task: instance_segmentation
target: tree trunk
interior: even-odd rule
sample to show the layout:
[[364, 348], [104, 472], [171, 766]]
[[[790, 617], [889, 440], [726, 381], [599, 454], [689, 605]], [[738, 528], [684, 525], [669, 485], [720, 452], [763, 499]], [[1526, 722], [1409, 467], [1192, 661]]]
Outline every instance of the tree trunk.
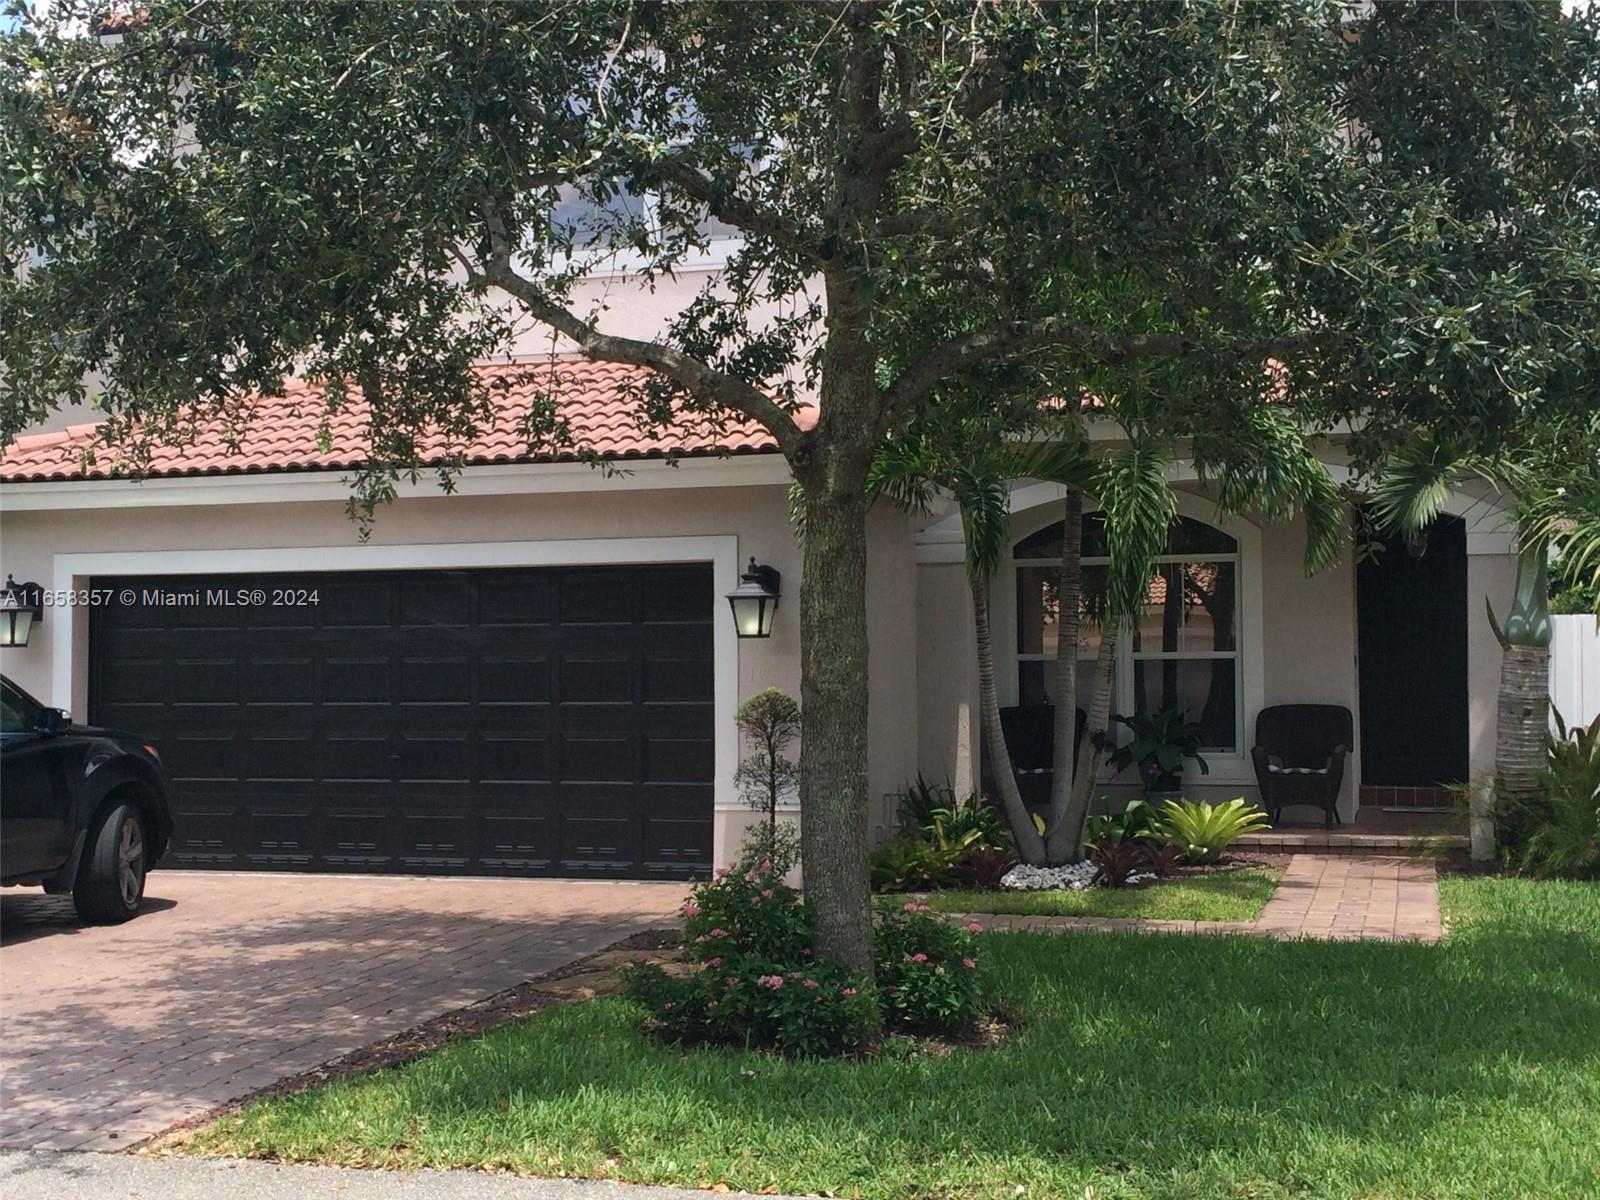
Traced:
[[807, 479], [801, 599], [801, 687], [804, 724], [800, 758], [801, 829], [805, 892], [815, 920], [815, 950], [818, 957], [838, 961], [855, 970], [871, 970], [871, 920], [868, 860], [869, 814], [867, 787], [868, 723], [868, 649], [866, 619], [866, 500], [863, 469], [859, 487], [828, 478]]
[[1076, 712], [1078, 647], [1082, 589], [1082, 493], [1070, 488], [1065, 497], [1062, 558], [1058, 581], [1058, 640], [1055, 665], [1052, 776], [1046, 845], [1047, 861], [1056, 864], [1078, 860], [1082, 832], [1070, 829], [1068, 819], [1074, 785], [1076, 746]]
[[1109, 728], [1111, 698], [1115, 681], [1117, 645], [1121, 628], [1108, 617], [1102, 627], [1102, 638], [1095, 664], [1094, 690], [1089, 711], [1085, 735], [1085, 751], [1073, 788], [1063, 836], [1072, 838], [1076, 853], [1081, 853], [1082, 834], [1104, 755], [1104, 743]]
[[1045, 845], [1021, 797], [1001, 725], [995, 680], [989, 609], [989, 588], [987, 580], [973, 580], [971, 584], [977, 640], [981, 720], [985, 751], [989, 756], [1002, 807], [1013, 833], [1018, 855], [1027, 864], [1042, 865], [1046, 858]]
[[[1549, 730], [1549, 652], [1546, 646], [1507, 644], [1503, 652], [1497, 716], [1496, 771], [1493, 800], [1497, 809], [1514, 811], [1538, 802], [1541, 775], [1547, 762], [1546, 740]], [[1474, 857], [1493, 858], [1493, 835], [1473, 840]], [[1479, 841], [1487, 843], [1480, 849]]]

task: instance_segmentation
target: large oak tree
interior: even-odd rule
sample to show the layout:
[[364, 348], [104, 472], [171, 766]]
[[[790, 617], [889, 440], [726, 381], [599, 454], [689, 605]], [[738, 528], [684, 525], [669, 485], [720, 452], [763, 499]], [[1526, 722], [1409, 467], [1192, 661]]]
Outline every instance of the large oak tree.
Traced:
[[[1201, 425], [1224, 437], [1263, 396], [1330, 416], [1373, 410], [1373, 441], [1432, 422], [1480, 439], [1571, 391], [1576, 343], [1594, 331], [1594, 28], [1547, 5], [1268, 4], [656, 3], [294, 5], [236, 0], [154, 0], [110, 21], [69, 1], [0, 43], [0, 437], [10, 437], [60, 402], [93, 393], [119, 439], [168, 438], [200, 414], [236, 415], [291, 373], [327, 380], [331, 403], [369, 403], [375, 448], [360, 498], [381, 500], [431, 428], [465, 437], [488, 411], [469, 362], [504, 348], [522, 323], [553, 327], [589, 356], [650, 367], [640, 412], [658, 422], [675, 410], [756, 420], [772, 434], [805, 492], [802, 797], [807, 878], [821, 952], [858, 966], [868, 959], [866, 740], [865, 481], [879, 442], [953, 375], [1042, 352], [1087, 370], [1167, 361], [1206, 383], [1169, 403], [1207, 407]], [[657, 337], [626, 336], [574, 286], [586, 267], [623, 247], [647, 284], [703, 250], [709, 217], [744, 234], [725, 271]], [[531, 435], [563, 436], [549, 406], [530, 414]], [[808, 397], [821, 402], [814, 427], [794, 417]], [[600, 215], [567, 221], [575, 197]]]

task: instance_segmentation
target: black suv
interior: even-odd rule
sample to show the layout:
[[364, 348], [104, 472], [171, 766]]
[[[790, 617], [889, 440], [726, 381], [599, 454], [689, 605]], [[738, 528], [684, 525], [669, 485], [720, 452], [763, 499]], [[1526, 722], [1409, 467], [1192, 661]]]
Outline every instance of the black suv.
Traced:
[[7, 679], [0, 677], [0, 885], [42, 884], [49, 893], [72, 892], [79, 915], [88, 922], [112, 923], [126, 920], [138, 911], [148, 871], [166, 851], [172, 834], [167, 777], [153, 746], [130, 734], [73, 724], [68, 713], [42, 705]]

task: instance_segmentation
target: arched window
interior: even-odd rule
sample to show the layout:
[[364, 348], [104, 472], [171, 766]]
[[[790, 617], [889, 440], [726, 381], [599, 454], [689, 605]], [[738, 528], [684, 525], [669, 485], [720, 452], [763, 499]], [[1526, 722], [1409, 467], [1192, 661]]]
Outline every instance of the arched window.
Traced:
[[[1138, 621], [1118, 648], [1118, 668], [1111, 710], [1116, 713], [1180, 710], [1204, 729], [1206, 748], [1223, 753], [1240, 752], [1239, 546], [1232, 536], [1198, 520], [1181, 516], [1173, 525], [1164, 551], [1155, 564]], [[1064, 525], [1058, 521], [1017, 542], [1013, 554], [1016, 573], [1018, 703], [1052, 704], [1059, 613], [1058, 580]], [[1104, 612], [1108, 549], [1102, 514], [1090, 512], [1083, 517], [1083, 600], [1080, 614], [1078, 706], [1087, 709], [1092, 695], [1092, 666], [1100, 647], [1100, 623]]]

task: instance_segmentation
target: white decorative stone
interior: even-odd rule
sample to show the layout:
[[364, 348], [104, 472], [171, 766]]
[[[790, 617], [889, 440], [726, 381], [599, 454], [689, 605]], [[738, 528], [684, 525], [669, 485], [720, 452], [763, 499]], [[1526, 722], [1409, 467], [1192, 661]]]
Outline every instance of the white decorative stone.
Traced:
[[[1087, 890], [1092, 884], [1095, 874], [1095, 867], [1086, 860], [1078, 863], [1055, 867], [1042, 867], [1023, 864], [1013, 868], [1000, 881], [1001, 889], [1024, 891], [1066, 890]], [[1129, 885], [1141, 883], [1154, 879], [1154, 874], [1141, 874], [1131, 875], [1127, 881]]]

